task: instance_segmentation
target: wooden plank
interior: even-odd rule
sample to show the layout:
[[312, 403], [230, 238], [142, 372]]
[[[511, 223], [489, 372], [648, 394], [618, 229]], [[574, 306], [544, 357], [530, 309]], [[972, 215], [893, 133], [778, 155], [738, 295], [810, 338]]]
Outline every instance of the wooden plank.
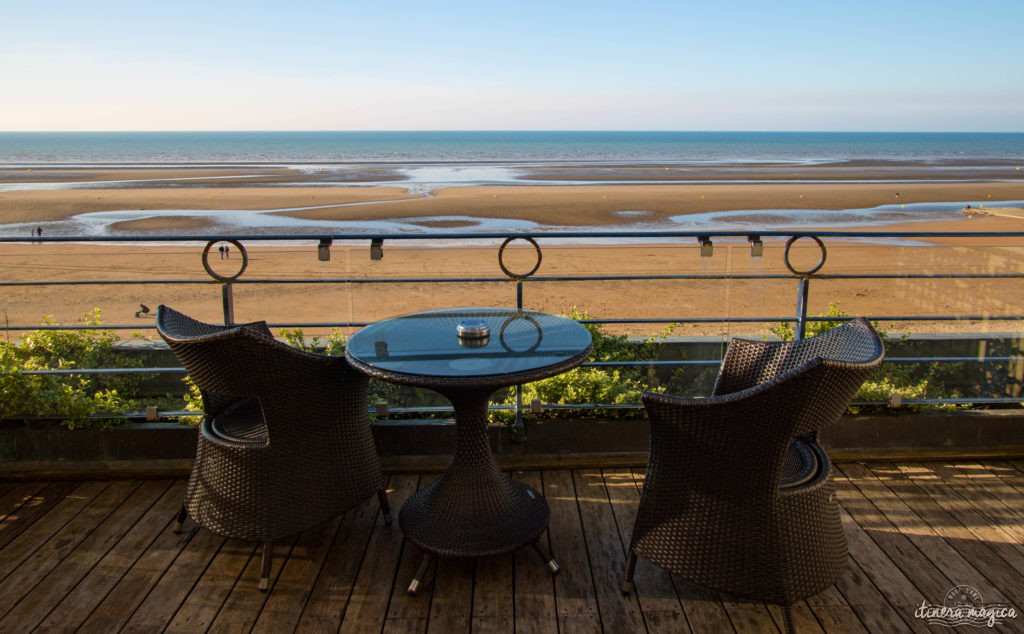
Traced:
[[[514, 578], [514, 624], [516, 633], [542, 634], [557, 630], [558, 624], [554, 590], [554, 579], [547, 565], [532, 548], [522, 548], [515, 553], [514, 562], [514, 575], [504, 583], [510, 587], [510, 581]], [[521, 471], [514, 474], [515, 478], [539, 493], [544, 491], [542, 472], [534, 471]], [[545, 553], [550, 553], [550, 544], [546, 530], [539, 540], [539, 545]]]
[[11, 631], [15, 629], [36, 627], [50, 612], [93, 568], [97, 562], [107, 555], [136, 523], [168, 489], [170, 482], [156, 480], [146, 482], [134, 490], [129, 497], [110, 514], [57, 565], [42, 578], [0, 622], [0, 631]]
[[1024, 494], [1009, 486], [979, 464], [965, 464], [957, 462], [929, 463], [935, 473], [996, 524], [999, 525], [1019, 543], [1024, 544]]
[[621, 591], [621, 580], [626, 561], [625, 548], [620, 538], [603, 475], [599, 469], [573, 471], [573, 478], [587, 552], [591, 569], [602, 627], [607, 631], [641, 631], [646, 629], [643, 616], [637, 599], [634, 594], [624, 595]]
[[[889, 521], [885, 515], [851, 483], [842, 471], [836, 469], [833, 475], [836, 493], [840, 503], [865, 533], [906, 577], [923, 597], [941, 597], [956, 584]], [[913, 607], [920, 605], [919, 600]]]
[[[119, 631], [137, 610], [193, 537], [194, 531], [178, 533], [173, 532], [173, 519], [181, 503], [185, 482], [181, 481], [175, 485], [181, 493], [170, 507], [174, 510], [164, 518], [164, 527], [145, 551], [127, 570], [114, 587], [82, 624], [81, 631], [90, 632]], [[189, 587], [182, 589], [182, 597], [191, 586], [191, 581]], [[207, 533], [210, 540], [215, 539]]]
[[970, 501], [962, 497], [925, 464], [908, 463], [898, 465], [899, 470], [955, 517], [977, 538], [984, 542], [1011, 566], [1018, 570], [1024, 570], [1024, 547], [1015, 541], [1012, 535], [1004, 530], [1003, 526], [993, 524], [992, 520], [979, 511]]
[[[297, 631], [306, 632], [336, 631], [340, 628], [356, 578], [363, 563], [371, 536], [376, 530], [397, 531], [397, 517], [390, 528], [385, 527], [378, 506], [377, 500], [374, 496], [346, 514], [342, 519], [299, 620]], [[389, 493], [393, 516], [397, 514], [398, 503], [393, 490]]]
[[554, 579], [559, 631], [598, 632], [602, 630], [582, 525], [571, 472], [563, 470], [551, 470], [543, 473], [544, 491], [551, 508], [551, 518], [549, 532], [550, 544], [554, 555], [561, 565], [561, 571]]
[[438, 561], [434, 581], [435, 585], [429, 610], [428, 633], [448, 634], [469, 631], [471, 627], [472, 615], [472, 605], [475, 565], [474, 560], [464, 559], [444, 558]]
[[[949, 541], [917, 513], [869, 469], [862, 464], [846, 464], [841, 467], [849, 480], [854, 483], [865, 498], [872, 500], [901, 533], [917, 546], [919, 550], [939, 567], [947, 578], [957, 582], [953, 585], [966, 584], [976, 588], [989, 588], [992, 584], [982, 571], [975, 567], [993, 559], [991, 556], [978, 559], [977, 548], [968, 548], [966, 553], [958, 550], [955, 538]], [[939, 523], [956, 522], [946, 514], [940, 517], [932, 516]], [[1006, 602], [1010, 600], [1000, 591], [990, 601]], [[930, 601], [937, 604], [938, 597]]]
[[47, 483], [42, 481], [12, 482], [0, 482], [0, 532], [7, 516], [14, 512], [40, 492], [47, 487]]
[[116, 545], [105, 555], [70, 593], [59, 603], [40, 625], [40, 629], [51, 631], [71, 631], [81, 626], [91, 613], [104, 599], [160, 535], [180, 506], [185, 486], [183, 481], [177, 481], [165, 491], [161, 497]]
[[[863, 611], [872, 610], [880, 612], [887, 620], [884, 630], [909, 628], [914, 631], [927, 631], [924, 622], [913, 618], [913, 612], [925, 598], [912, 583], [855, 521], [845, 509], [841, 507], [841, 516], [850, 550], [851, 563], [856, 563], [858, 567], [851, 566], [851, 570], [863, 572], [878, 589], [880, 594], [869, 595], [867, 603], [862, 597], [848, 595], [843, 585], [837, 584], [854, 610], [858, 612], [863, 622], [869, 623]], [[870, 624], [867, 629], [875, 631]], [[905, 624], [900, 626], [899, 619]]]
[[[108, 487], [79, 513], [59, 530], [9, 574], [0, 586], [0, 609], [7, 613], [80, 544], [120, 505], [139, 487], [140, 483], [132, 481], [115, 482]], [[35, 532], [30, 532], [25, 535], [31, 537]]]
[[[825, 632], [867, 633], [868, 631], [857, 615], [834, 584], [817, 595], [807, 598], [804, 603]], [[798, 610], [794, 608], [794, 614]]]
[[210, 627], [207, 631], [211, 633], [236, 632], [250, 632], [255, 625], [268, 598], [275, 588], [276, 582], [300, 535], [295, 535], [277, 541], [274, 545], [274, 555], [271, 562], [270, 581], [269, 591], [265, 592], [258, 589], [260, 575], [262, 574], [262, 545], [256, 550], [228, 595]]
[[245, 568], [257, 550], [258, 544], [254, 542], [228, 539], [212, 559], [180, 606], [167, 626], [167, 630], [173, 632], [188, 632], [205, 631], [210, 627]]
[[[179, 607], [186, 598], [213, 558], [225, 543], [225, 539], [201, 528], [195, 527], [193, 536], [175, 557], [172, 564], [162, 571], [157, 581], [129, 618], [125, 619], [122, 632], [150, 632], [163, 630], [174, 617]], [[117, 610], [117, 605], [108, 605], [106, 601], [101, 606], [105, 614], [109, 614], [109, 610]], [[108, 616], [105, 620], [115, 620]], [[87, 621], [84, 628], [91, 624]]]
[[48, 496], [43, 500], [39, 495], [32, 499], [34, 504], [38, 500], [38, 505], [32, 508], [42, 514], [31, 523], [31, 532], [19, 532], [0, 551], [0, 580], [4, 579], [24, 561], [87, 507], [91, 501], [109, 486], [109, 482], [87, 482], [77, 486], [71, 491], [61, 488], [48, 487], [44, 493]]
[[[979, 583], [978, 588], [985, 588], [990, 596], [1017, 597], [1024, 596], [1024, 577], [993, 550], [990, 545], [981, 540], [949, 512], [942, 500], [935, 500], [930, 496], [897, 467], [885, 465], [870, 465], [869, 469], [875, 477], [894, 493], [954, 549], [976, 568], [990, 583]], [[938, 599], [932, 599], [931, 603], [938, 603]]]
[[877, 588], [864, 572], [857, 560], [851, 557], [849, 568], [837, 581], [836, 589], [859, 619], [868, 632], [922, 631], [920, 622], [909, 626], [907, 621], [912, 620], [912, 614], [898, 614], [882, 594], [884, 590]]
[[[403, 538], [397, 521], [390, 527], [379, 526], [373, 533], [366, 550], [364, 561], [352, 589], [340, 631], [360, 634], [369, 631], [380, 631], [386, 616], [388, 605], [403, 545]], [[391, 478], [392, 491], [391, 502], [398, 509], [417, 488], [418, 476], [396, 475]]]
[[514, 631], [515, 624], [513, 582], [514, 568], [514, 559], [518, 554], [508, 553], [499, 556], [483, 558], [476, 562], [474, 574], [473, 601], [471, 627], [473, 632], [499, 633], [503, 634]]
[[[33, 495], [27, 495], [27, 491], [36, 488], [28, 484], [26, 489], [19, 489], [26, 494], [22, 502], [5, 515], [0, 525], [0, 550], [25, 530], [32, 526], [36, 520], [45, 515], [54, 507], [68, 496], [71, 491], [80, 486], [79, 482], [63, 481], [44, 484]], [[38, 533], [37, 540], [41, 543], [45, 529], [41, 527], [34, 527], [32, 530]], [[18, 490], [13, 490], [9, 493], [10, 501], [14, 501], [19, 495]], [[5, 556], [0, 552], [0, 561]]]
[[[647, 630], [653, 632], [689, 633], [690, 628], [669, 574], [646, 560], [638, 559], [633, 581], [634, 592], [639, 602]], [[605, 487], [610, 501], [624, 556], [628, 550], [638, 507], [640, 490], [630, 468], [603, 469]], [[616, 583], [620, 584], [624, 568], [617, 575]]]
[[[295, 630], [318, 579], [339, 528], [346, 516], [342, 516], [332, 521], [303, 532], [288, 558], [284, 563], [280, 576], [276, 578], [266, 601], [253, 628], [253, 632], [275, 633]], [[279, 553], [275, 547], [275, 557]]]
[[772, 614], [764, 603], [740, 598], [720, 591], [719, 596], [722, 603], [736, 632], [756, 634], [776, 633], [780, 630], [776, 625]]
[[1000, 481], [1011, 487], [1020, 493], [1024, 493], [1024, 475], [1013, 463], [1006, 461], [985, 461], [984, 465], [989, 471], [998, 477]]
[[[431, 562], [417, 596], [410, 596], [407, 591], [408, 584], [415, 574], [422, 560], [422, 551], [406, 540], [402, 548], [396, 575], [387, 604], [387, 613], [382, 631], [386, 634], [394, 632], [425, 632], [427, 625], [427, 621], [433, 596], [439, 593], [444, 594], [451, 591], [447, 588], [439, 588], [435, 577], [439, 560], [435, 557]], [[420, 476], [417, 491], [437, 481], [438, 474]]]

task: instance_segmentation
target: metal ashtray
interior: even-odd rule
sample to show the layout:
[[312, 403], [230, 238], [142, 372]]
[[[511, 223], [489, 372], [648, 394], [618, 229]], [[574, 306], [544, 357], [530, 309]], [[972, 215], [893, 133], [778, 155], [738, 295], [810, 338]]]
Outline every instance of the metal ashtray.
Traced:
[[489, 336], [490, 330], [486, 323], [482, 320], [467, 320], [458, 324], [457, 329], [457, 334], [459, 338], [467, 343], [471, 342], [478, 345], [482, 344]]

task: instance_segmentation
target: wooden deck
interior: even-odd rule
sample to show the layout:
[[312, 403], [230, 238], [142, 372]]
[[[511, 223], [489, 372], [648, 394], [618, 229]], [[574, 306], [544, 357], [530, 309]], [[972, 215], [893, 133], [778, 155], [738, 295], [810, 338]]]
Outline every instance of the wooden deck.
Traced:
[[[780, 609], [702, 590], [640, 561], [634, 594], [623, 597], [618, 586], [644, 471], [616, 468], [517, 472], [514, 476], [545, 492], [553, 509], [549, 533], [545, 538], [562, 565], [562, 574], [552, 577], [532, 550], [476, 561], [443, 560], [431, 568], [419, 597], [408, 597], [404, 590], [419, 560], [415, 547], [405, 544], [397, 523], [385, 528], [374, 501], [336, 521], [276, 545], [271, 592], [261, 594], [255, 586], [261, 557], [255, 545], [221, 538], [187, 524], [183, 534], [172, 532], [172, 520], [182, 498], [184, 481], [0, 482], [0, 631], [193, 631], [494, 632], [732, 632], [776, 632], [782, 625]], [[1024, 629], [1024, 461], [838, 464], [835, 477], [851, 552], [851, 567], [835, 586], [795, 607], [798, 630], [809, 632], [927, 631], [926, 624], [912, 615], [922, 601], [940, 604], [949, 589], [962, 583], [976, 588], [986, 603], [1010, 602], [1020, 615], [1002, 631]], [[437, 476], [391, 475], [391, 499], [396, 510], [411, 492]]]

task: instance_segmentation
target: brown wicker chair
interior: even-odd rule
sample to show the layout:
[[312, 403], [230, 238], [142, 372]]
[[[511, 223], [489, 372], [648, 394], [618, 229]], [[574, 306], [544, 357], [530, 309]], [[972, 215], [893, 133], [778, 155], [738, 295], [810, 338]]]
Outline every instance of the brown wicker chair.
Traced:
[[693, 399], [650, 393], [642, 395], [651, 425], [650, 456], [623, 580], [623, 592], [630, 592], [637, 556], [697, 584], [742, 597], [784, 605], [788, 629], [791, 625], [789, 606], [834, 584], [847, 565], [848, 552], [838, 507], [829, 478], [831, 461], [816, 439], [820, 428], [837, 420], [865, 379], [882, 363], [884, 352], [882, 342], [867, 320], [860, 317], [820, 335], [799, 341], [773, 342], [733, 339], [729, 346], [711, 398]]
[[179, 531], [188, 514], [202, 527], [226, 537], [264, 543], [260, 590], [268, 588], [273, 541], [327, 521], [360, 504], [376, 491], [386, 524], [392, 520], [366, 410], [368, 377], [350, 367], [344, 358], [307, 353], [274, 340], [264, 321], [228, 327], [201, 323], [161, 304], [157, 312], [157, 329], [202, 392], [205, 414], [201, 424], [196, 458], [176, 526]]

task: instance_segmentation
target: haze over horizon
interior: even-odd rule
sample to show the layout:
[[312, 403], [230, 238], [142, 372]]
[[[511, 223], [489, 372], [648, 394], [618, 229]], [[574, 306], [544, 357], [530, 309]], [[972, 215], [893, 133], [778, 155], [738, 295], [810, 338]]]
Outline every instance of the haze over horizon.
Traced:
[[222, 2], [211, 5], [188, 0], [172, 5], [147, 6], [128, 2], [13, 4], [4, 7], [5, 36], [0, 42], [0, 131], [423, 130], [644, 130], [1024, 132], [1024, 74], [1017, 31], [1024, 20], [1024, 3], [1001, 0], [983, 3], [926, 2], [834, 4], [733, 2], [726, 7], [690, 7], [671, 2], [605, 3], [518, 3], [504, 7], [457, 1], [437, 7], [403, 2], [374, 6], [348, 2], [314, 2], [284, 6], [274, 3]]

